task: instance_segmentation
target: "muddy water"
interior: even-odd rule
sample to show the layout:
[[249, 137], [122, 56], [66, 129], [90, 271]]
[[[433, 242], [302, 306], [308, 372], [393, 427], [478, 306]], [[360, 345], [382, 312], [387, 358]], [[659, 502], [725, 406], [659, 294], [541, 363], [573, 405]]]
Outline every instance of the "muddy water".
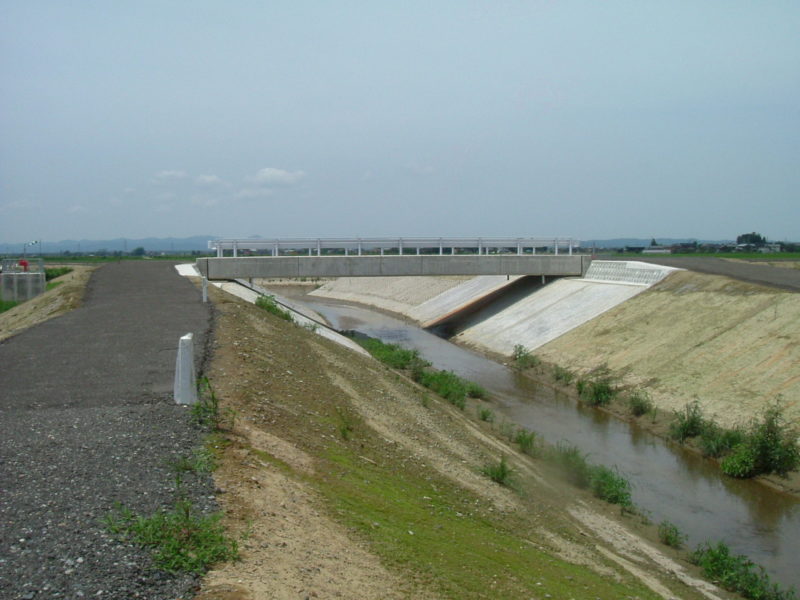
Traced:
[[734, 552], [746, 555], [766, 568], [775, 581], [800, 588], [800, 501], [755, 483], [724, 478], [710, 462], [663, 441], [647, 432], [582, 405], [503, 366], [393, 317], [358, 306], [308, 296], [296, 297], [324, 316], [337, 330], [357, 330], [385, 341], [416, 349], [437, 368], [450, 370], [487, 388], [491, 393], [498, 414], [512, 422], [532, 430], [551, 443], [566, 441], [579, 447], [593, 462], [617, 467], [631, 482], [634, 503], [649, 514], [654, 523], [667, 519], [688, 535], [690, 549], [705, 541], [725, 541]]

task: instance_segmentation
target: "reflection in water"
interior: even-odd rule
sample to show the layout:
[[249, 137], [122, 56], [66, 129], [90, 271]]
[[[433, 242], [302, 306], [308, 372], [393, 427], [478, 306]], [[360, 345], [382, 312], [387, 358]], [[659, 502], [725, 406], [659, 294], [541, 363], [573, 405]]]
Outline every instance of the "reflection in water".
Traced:
[[800, 550], [800, 501], [757, 484], [723, 477], [716, 466], [676, 445], [666, 443], [640, 428], [583, 405], [545, 385], [541, 385], [503, 366], [395, 318], [360, 307], [304, 296], [302, 300], [327, 319], [337, 330], [356, 330], [385, 341], [416, 349], [437, 368], [450, 370], [481, 385], [491, 392], [499, 413], [518, 425], [533, 430], [550, 443], [566, 441], [579, 447], [594, 462], [616, 467], [631, 481], [633, 501], [650, 514], [653, 521], [669, 520], [688, 536], [691, 547], [706, 541], [724, 540], [734, 552], [744, 554], [763, 566], [782, 584], [800, 586], [800, 575], [796, 566]]

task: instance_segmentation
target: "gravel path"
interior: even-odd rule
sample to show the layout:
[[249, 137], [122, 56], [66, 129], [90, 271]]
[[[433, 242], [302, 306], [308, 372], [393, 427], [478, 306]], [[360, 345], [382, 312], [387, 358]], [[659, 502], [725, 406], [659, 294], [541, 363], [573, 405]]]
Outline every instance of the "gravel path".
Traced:
[[[178, 337], [193, 331], [197, 355], [203, 355], [212, 315], [192, 283], [177, 274], [172, 263], [139, 261], [108, 264], [93, 274], [83, 307], [0, 342], [0, 599], [69, 598], [170, 599], [189, 598], [196, 583], [194, 576], [166, 574], [153, 568], [147, 552], [107, 535], [101, 521], [118, 501], [141, 514], [175, 503], [175, 474], [168, 461], [187, 455], [200, 443], [201, 432], [190, 424], [187, 410], [172, 403], [172, 384]], [[186, 479], [183, 490], [196, 505], [210, 511], [214, 506], [212, 483], [209, 477]]]
[[702, 273], [721, 275], [744, 281], [783, 289], [796, 292], [800, 291], [800, 270], [776, 267], [764, 264], [756, 264], [749, 262], [707, 257], [657, 257], [637, 256], [634, 260], [682, 268]]

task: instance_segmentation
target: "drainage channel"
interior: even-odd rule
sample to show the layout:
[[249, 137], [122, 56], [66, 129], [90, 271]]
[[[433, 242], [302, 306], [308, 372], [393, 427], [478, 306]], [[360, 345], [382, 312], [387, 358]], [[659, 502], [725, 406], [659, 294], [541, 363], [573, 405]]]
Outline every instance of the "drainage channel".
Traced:
[[497, 405], [497, 412], [511, 422], [534, 431], [550, 443], [567, 442], [587, 453], [591, 462], [615, 467], [631, 482], [633, 501], [655, 521], [669, 520], [688, 536], [688, 548], [707, 541], [724, 541], [734, 553], [744, 554], [765, 568], [774, 580], [785, 586], [800, 587], [800, 573], [796, 566], [800, 552], [800, 500], [753, 482], [736, 480], [722, 476], [717, 467], [701, 457], [670, 444], [641, 429], [583, 405], [502, 365], [447, 341], [402, 320], [358, 305], [292, 294], [297, 299], [322, 315], [338, 330], [355, 330], [384, 341], [416, 349], [437, 368], [450, 370], [485, 387]]

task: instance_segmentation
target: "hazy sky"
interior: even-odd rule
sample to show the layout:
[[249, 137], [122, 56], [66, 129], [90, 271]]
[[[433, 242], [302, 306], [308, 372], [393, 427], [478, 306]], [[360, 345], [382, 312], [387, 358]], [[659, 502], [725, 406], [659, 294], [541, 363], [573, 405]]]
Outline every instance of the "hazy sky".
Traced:
[[0, 0], [0, 242], [208, 234], [225, 236], [558, 235], [583, 239], [625, 236], [729, 239], [753, 229], [773, 239], [800, 239], [800, 1], [685, 0], [474, 2], [464, 0], [383, 2], [72, 0]]

